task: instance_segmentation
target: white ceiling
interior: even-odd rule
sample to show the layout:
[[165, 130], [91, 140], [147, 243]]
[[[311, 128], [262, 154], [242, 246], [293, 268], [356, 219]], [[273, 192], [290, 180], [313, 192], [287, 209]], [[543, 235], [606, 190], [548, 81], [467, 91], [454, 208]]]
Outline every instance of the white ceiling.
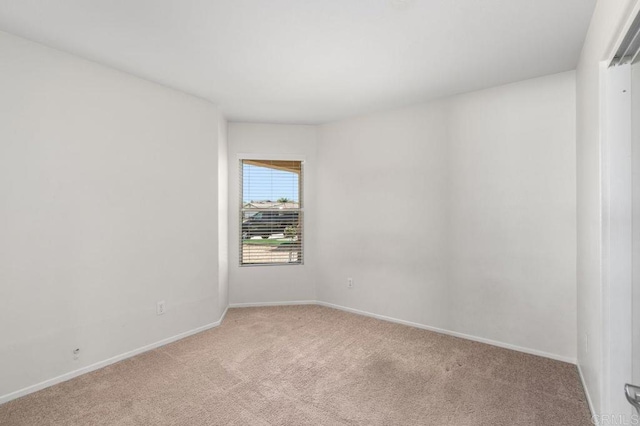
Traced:
[[319, 123], [567, 70], [575, 68], [596, 0], [39, 0], [0, 0], [0, 29], [66, 51], [210, 100], [219, 105], [227, 117], [236, 121]]

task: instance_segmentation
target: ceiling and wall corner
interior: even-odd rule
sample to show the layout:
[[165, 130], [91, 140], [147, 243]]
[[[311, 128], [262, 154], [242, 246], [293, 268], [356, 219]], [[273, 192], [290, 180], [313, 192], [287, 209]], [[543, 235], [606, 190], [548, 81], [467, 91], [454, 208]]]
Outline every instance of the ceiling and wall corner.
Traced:
[[[322, 302], [429, 326], [447, 332], [570, 362], [576, 360], [575, 193], [575, 73], [570, 71], [447, 98], [402, 109], [368, 115], [320, 126], [316, 207], [317, 225], [317, 294]], [[353, 288], [347, 288], [347, 276], [355, 279]]]
[[[230, 123], [229, 137], [231, 169], [229, 183], [230, 205], [238, 206], [237, 154], [306, 156], [311, 185], [306, 192], [312, 202], [305, 207], [308, 251], [305, 266], [237, 267], [238, 238], [233, 236], [239, 229], [237, 206], [230, 209], [231, 248], [230, 301], [232, 307], [300, 303], [316, 303], [573, 363], [576, 359], [575, 192], [575, 72], [569, 71], [399, 109], [317, 126]], [[355, 281], [352, 289], [347, 286], [349, 276]]]
[[[126, 2], [88, 2], [80, 0], [54, 0], [38, 2], [0, 0], [0, 30], [5, 31], [201, 98], [207, 103], [152, 84], [154, 91], [145, 83], [95, 64], [46, 48], [54, 62], [76, 63], [77, 72], [100, 81], [105, 96], [122, 84], [130, 88], [134, 102], [170, 98], [181, 105], [174, 118], [167, 103], [149, 104], [142, 116], [150, 128], [172, 127], [179, 120], [185, 127], [202, 126], [203, 135], [191, 135], [178, 146], [188, 146], [197, 165], [206, 158], [212, 168], [180, 169], [186, 174], [200, 174], [218, 189], [204, 198], [190, 200], [203, 206], [220, 223], [203, 225], [209, 236], [206, 250], [197, 250], [198, 255], [217, 253], [218, 261], [193, 279], [200, 298], [196, 310], [186, 313], [181, 324], [158, 331], [157, 338], [209, 322], [231, 301], [295, 300], [338, 299], [325, 289], [317, 293], [314, 269], [323, 254], [318, 246], [308, 249], [309, 264], [282, 280], [275, 272], [269, 277], [276, 292], [233, 285], [234, 281], [252, 278], [239, 275], [233, 259], [233, 198], [234, 154], [251, 152], [302, 153], [315, 160], [319, 139], [317, 126], [293, 126], [294, 132], [269, 124], [230, 123], [228, 153], [223, 145], [209, 147], [200, 136], [220, 141], [225, 135], [224, 122], [198, 120], [211, 112], [220, 119], [219, 109], [232, 121], [320, 124], [373, 113], [431, 101], [444, 102], [452, 95], [575, 69], [596, 0], [490, 0], [430, 1], [408, 0], [293, 2], [282, 0], [259, 2], [248, 0], [205, 2], [194, 0], [134, 0]], [[595, 219], [599, 206], [593, 195], [598, 188], [593, 179], [598, 172], [595, 62], [616, 21], [631, 0], [620, 2], [599, 2], [578, 70], [578, 208], [585, 210], [578, 214], [578, 330], [596, 333], [599, 325], [592, 315], [597, 307], [597, 267], [590, 263], [598, 246]], [[0, 49], [0, 71], [22, 81], [35, 76], [43, 88], [62, 84], [62, 75], [50, 75], [50, 68], [36, 75], [18, 75], [6, 60], [25, 60]], [[99, 105], [88, 112], [57, 92], [61, 112], [95, 114], [94, 123], [105, 124], [128, 110], [113, 108], [101, 112], [99, 98], [90, 98]], [[577, 353], [588, 385], [598, 397], [598, 356]], [[397, 309], [390, 301], [371, 298], [366, 304], [354, 306], [397, 315]], [[224, 234], [224, 167], [229, 167], [228, 218], [230, 235]], [[137, 335], [118, 346], [125, 349], [148, 337], [143, 328], [129, 331]], [[428, 321], [415, 300], [410, 302], [409, 319]], [[166, 153], [155, 159], [170, 165], [185, 158]], [[230, 263], [224, 263], [224, 239], [229, 237]], [[562, 346], [557, 352], [569, 359], [573, 356], [572, 347]], [[328, 186], [317, 179], [318, 169], [311, 171], [311, 185]], [[338, 134], [348, 123], [328, 124]], [[47, 373], [63, 372], [64, 359]], [[304, 141], [302, 149], [288, 138], [295, 135]], [[211, 295], [204, 282], [217, 284], [217, 292]], [[136, 128], [133, 132], [147, 142], [148, 133]], [[32, 106], [49, 101], [34, 95]], [[407, 140], [417, 139], [410, 128], [405, 128]], [[145, 188], [150, 183], [141, 176], [136, 185]], [[257, 133], [270, 135], [268, 148]], [[205, 310], [203, 299], [209, 299], [215, 309]], [[447, 133], [434, 122], [433, 133]], [[180, 217], [184, 212], [178, 209], [165, 212]], [[108, 356], [111, 347], [94, 356]], [[455, 146], [466, 156], [464, 143]], [[229, 164], [217, 161], [226, 154]], [[80, 166], [84, 171], [95, 158]], [[188, 292], [174, 291], [188, 299]], [[446, 318], [463, 327], [470, 325]], [[398, 119], [412, 124], [411, 117]], [[83, 136], [77, 128], [72, 136]], [[17, 111], [14, 103], [6, 110]], [[0, 38], [14, 37], [0, 32]], [[518, 152], [508, 151], [518, 160]], [[302, 279], [303, 286], [292, 285]]]
[[554, 73], [575, 69], [595, 0], [455, 0], [296, 1], [282, 0], [260, 1], [141, 0], [119, 1], [50, 0], [44, 1], [0, 0], [0, 29], [57, 48], [206, 99], [218, 105], [230, 121], [296, 123], [323, 123], [356, 115], [389, 109]]
[[[0, 31], [0, 217], [0, 403], [217, 324], [227, 305], [220, 301], [218, 226], [218, 147], [221, 118], [218, 108], [208, 102]], [[164, 314], [157, 316], [156, 302], [165, 301]]]

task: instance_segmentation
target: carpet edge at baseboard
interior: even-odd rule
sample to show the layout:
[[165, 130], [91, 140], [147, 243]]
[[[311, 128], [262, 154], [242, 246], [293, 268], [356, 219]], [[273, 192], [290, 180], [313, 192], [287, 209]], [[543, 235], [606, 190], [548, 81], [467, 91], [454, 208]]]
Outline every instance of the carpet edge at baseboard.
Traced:
[[182, 339], [218, 326], [223, 322], [229, 307], [226, 307], [219, 320], [178, 334], [161, 340], [132, 350], [66, 373], [0, 396], [0, 405], [24, 396], [72, 379], [118, 362]]
[[374, 313], [345, 306], [317, 300], [298, 300], [294, 301], [281, 301], [238, 303], [229, 303], [229, 308], [265, 307], [274, 306], [313, 305], [323, 306], [377, 319], [409, 326], [434, 332], [490, 345], [559, 361], [575, 365], [577, 365], [577, 359], [573, 357], [569, 357], [539, 350], [520, 346], [491, 339], [472, 335], [409, 321]]

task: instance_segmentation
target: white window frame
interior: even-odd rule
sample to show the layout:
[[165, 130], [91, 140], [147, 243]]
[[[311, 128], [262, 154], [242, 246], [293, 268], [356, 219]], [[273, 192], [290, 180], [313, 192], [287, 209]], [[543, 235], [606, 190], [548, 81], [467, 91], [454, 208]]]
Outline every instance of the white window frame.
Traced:
[[[238, 167], [239, 185], [239, 195], [237, 216], [239, 219], [236, 231], [239, 245], [238, 250], [238, 264], [240, 268], [251, 267], [278, 266], [303, 266], [305, 261], [306, 246], [305, 209], [305, 199], [306, 195], [305, 184], [305, 179], [306, 157], [302, 155], [280, 154], [249, 154], [244, 153], [237, 154], [236, 158]], [[301, 213], [303, 233], [301, 248], [302, 258], [300, 262], [291, 263], [283, 262], [253, 263], [243, 263], [243, 243], [242, 232], [243, 200], [243, 169], [242, 164], [244, 160], [298, 161], [302, 163], [302, 172], [300, 176], [299, 189], [300, 195], [299, 199], [300, 206], [298, 210]]]

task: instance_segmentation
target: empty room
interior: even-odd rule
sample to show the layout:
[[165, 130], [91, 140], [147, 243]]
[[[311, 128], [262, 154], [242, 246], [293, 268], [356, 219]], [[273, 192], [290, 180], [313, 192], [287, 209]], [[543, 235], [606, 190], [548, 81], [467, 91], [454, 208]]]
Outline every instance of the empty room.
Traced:
[[640, 0], [0, 0], [0, 426], [91, 425], [498, 425], [640, 425]]

